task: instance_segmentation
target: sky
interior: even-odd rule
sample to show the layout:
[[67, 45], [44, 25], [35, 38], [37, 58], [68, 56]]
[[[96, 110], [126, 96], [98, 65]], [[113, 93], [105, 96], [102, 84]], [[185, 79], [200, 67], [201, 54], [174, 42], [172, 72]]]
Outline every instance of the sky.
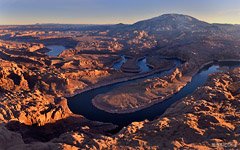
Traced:
[[240, 0], [0, 0], [0, 25], [9, 24], [24, 24], [47, 23], [55, 23], [78, 24], [108, 24], [123, 23], [130, 24], [142, 20], [147, 19], [165, 14], [174, 13], [189, 15], [210, 23], [221, 23], [240, 24]]

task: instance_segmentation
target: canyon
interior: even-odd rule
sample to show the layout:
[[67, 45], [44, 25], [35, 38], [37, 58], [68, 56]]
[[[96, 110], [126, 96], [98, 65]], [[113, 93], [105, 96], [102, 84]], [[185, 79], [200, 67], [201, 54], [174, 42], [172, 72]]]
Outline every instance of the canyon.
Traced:
[[236, 149], [240, 148], [239, 133], [240, 121], [240, 46], [239, 33], [240, 29], [238, 25], [232, 25], [210, 24], [186, 15], [174, 14], [168, 14], [138, 22], [131, 25], [120, 24], [112, 25], [76, 25], [42, 24], [19, 26], [0, 26], [0, 149], [175, 149], [222, 149], [229, 148]]

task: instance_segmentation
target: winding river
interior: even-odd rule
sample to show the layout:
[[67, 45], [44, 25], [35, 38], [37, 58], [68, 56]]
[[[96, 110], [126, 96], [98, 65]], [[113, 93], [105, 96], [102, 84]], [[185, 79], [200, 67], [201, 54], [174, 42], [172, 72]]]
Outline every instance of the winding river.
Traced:
[[[134, 82], [141, 79], [137, 79], [120, 83], [113, 84], [90, 90], [68, 98], [68, 105], [70, 109], [73, 113], [82, 115], [88, 119], [92, 120], [97, 121], [116, 124], [121, 128], [135, 121], [141, 121], [146, 119], [151, 120], [163, 114], [167, 108], [169, 108], [172, 104], [181, 99], [192, 93], [199, 87], [205, 84], [206, 80], [207, 82], [208, 75], [217, 72], [221, 72], [221, 67], [233, 68], [239, 66], [240, 66], [240, 62], [232, 62], [219, 62], [206, 66], [202, 69], [193, 77], [191, 82], [189, 83], [177, 93], [170, 98], [162, 102], [153, 105], [149, 107], [132, 113], [122, 114], [116, 114], [108, 113], [104, 111], [100, 110], [93, 106], [91, 101], [96, 95], [101, 94], [108, 92], [117, 87]], [[142, 79], [146, 79], [158, 77], [169, 74], [174, 68], [173, 69], [152, 75], [142, 78]], [[175, 60], [176, 65], [180, 65], [180, 61]]]

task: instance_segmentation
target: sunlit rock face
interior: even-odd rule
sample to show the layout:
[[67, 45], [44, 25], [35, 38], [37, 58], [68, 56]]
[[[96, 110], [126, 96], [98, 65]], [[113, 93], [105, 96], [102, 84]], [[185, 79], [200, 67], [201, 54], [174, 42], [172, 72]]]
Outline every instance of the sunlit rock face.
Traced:
[[[206, 84], [187, 97], [171, 106], [162, 116], [152, 121], [135, 122], [131, 124], [112, 137], [96, 134], [87, 134], [89, 127], [82, 127], [82, 131], [77, 131], [65, 133], [45, 143], [40, 143], [24, 144], [21, 136], [4, 128], [6, 127], [1, 128], [1, 134], [4, 140], [2, 143], [9, 141], [11, 136], [14, 136], [14, 143], [10, 142], [6, 145], [2, 146], [7, 148], [16, 146], [24, 148], [28, 146], [32, 147], [38, 145], [43, 148], [47, 146], [53, 147], [61, 147], [62, 149], [75, 148], [109, 149], [118, 149], [125, 148], [123, 149], [140, 148], [148, 149], [157, 148], [155, 149], [164, 148], [169, 149], [174, 148], [178, 149], [181, 148], [200, 149], [225, 148], [224, 144], [227, 143], [230, 148], [236, 148], [239, 144], [239, 134], [238, 136], [239, 121], [240, 115], [234, 112], [238, 112], [239, 98], [240, 94], [237, 90], [230, 88], [234, 85], [239, 83], [240, 77], [240, 68], [228, 72], [215, 74], [211, 76]], [[218, 92], [223, 93], [221, 96], [217, 96]], [[235, 86], [239, 89], [240, 87]]]

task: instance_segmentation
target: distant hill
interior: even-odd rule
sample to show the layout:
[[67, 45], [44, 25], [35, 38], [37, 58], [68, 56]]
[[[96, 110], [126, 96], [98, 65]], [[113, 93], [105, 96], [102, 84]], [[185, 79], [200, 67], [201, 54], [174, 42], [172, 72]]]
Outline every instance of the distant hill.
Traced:
[[176, 14], [164, 14], [166, 15], [161, 15], [161, 16], [146, 20], [140, 21], [130, 26], [132, 27], [130, 28], [152, 32], [170, 31], [179, 30], [183, 31], [190, 30], [197, 30], [204, 29], [208, 27], [212, 26], [212, 25], [205, 22], [201, 21], [197, 19], [186, 15]]

